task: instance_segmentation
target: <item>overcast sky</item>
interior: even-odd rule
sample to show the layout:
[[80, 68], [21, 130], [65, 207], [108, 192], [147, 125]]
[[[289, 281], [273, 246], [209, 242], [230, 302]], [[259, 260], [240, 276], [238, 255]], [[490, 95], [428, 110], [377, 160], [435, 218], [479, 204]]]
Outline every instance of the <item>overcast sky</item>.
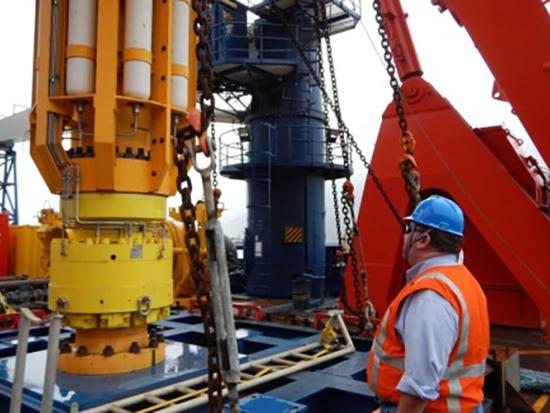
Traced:
[[[459, 27], [449, 13], [442, 14], [427, 0], [402, 0], [404, 8], [409, 14], [409, 24], [424, 71], [424, 78], [433, 84], [455, 107], [470, 124], [477, 127], [504, 124], [518, 137], [528, 141], [525, 131], [516, 117], [512, 115], [509, 104], [493, 100], [491, 96], [493, 78], [464, 29]], [[372, 152], [383, 112], [391, 97], [387, 75], [377, 53], [371, 45], [363, 28], [359, 25], [355, 30], [333, 37], [333, 46], [344, 118], [363, 149], [369, 156]], [[0, 66], [0, 115], [7, 115], [31, 104], [32, 62], [34, 27], [34, 10], [35, 0], [23, 0], [11, 1], [1, 0], [0, 5], [0, 54], [4, 63]], [[36, 224], [35, 217], [40, 208], [48, 203], [57, 208], [57, 198], [49, 194], [29, 155], [29, 143], [17, 144], [18, 158], [20, 221], [26, 224]], [[241, 236], [245, 223], [245, 205], [246, 189], [244, 183], [231, 181], [221, 178], [220, 183], [226, 208], [223, 218], [225, 232], [231, 236]], [[379, 40], [370, 1], [363, 2], [363, 23], [378, 48]], [[327, 202], [327, 232], [329, 240], [334, 240], [333, 217], [329, 202]], [[355, 183], [360, 192], [364, 184], [365, 172], [356, 166]], [[169, 203], [175, 205], [178, 201], [172, 198]]]

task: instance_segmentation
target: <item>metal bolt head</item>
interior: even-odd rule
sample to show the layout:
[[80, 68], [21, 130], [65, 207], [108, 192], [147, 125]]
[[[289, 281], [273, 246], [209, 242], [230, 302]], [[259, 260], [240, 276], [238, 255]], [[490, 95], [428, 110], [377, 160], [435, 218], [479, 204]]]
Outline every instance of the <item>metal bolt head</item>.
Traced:
[[138, 342], [132, 342], [131, 346], [130, 344], [129, 352], [135, 354], [139, 353], [141, 351], [141, 347]]
[[76, 354], [77, 356], [82, 357], [89, 355], [89, 352], [86, 346], [82, 345], [78, 347]]
[[102, 352], [103, 356], [108, 357], [113, 356], [114, 354], [114, 350], [112, 346], [110, 345], [106, 345], [103, 350]]
[[60, 353], [65, 354], [71, 353], [72, 349], [68, 341], [64, 340], [59, 342], [59, 349]]

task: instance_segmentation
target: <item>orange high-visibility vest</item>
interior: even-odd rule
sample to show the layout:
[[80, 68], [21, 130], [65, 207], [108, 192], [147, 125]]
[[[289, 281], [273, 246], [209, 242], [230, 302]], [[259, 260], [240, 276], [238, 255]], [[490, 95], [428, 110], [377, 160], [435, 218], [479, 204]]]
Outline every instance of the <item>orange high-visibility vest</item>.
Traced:
[[450, 355], [447, 368], [439, 385], [439, 398], [427, 404], [425, 412], [450, 412], [455, 413], [470, 412], [482, 402], [485, 364], [489, 349], [489, 322], [486, 299], [482, 290], [477, 281], [464, 265], [432, 267], [420, 274], [407, 284], [391, 304], [377, 330], [368, 359], [367, 378], [370, 389], [384, 401], [398, 404], [401, 394], [396, 388], [405, 370], [404, 362], [405, 350], [404, 344], [395, 329], [400, 307], [408, 296], [420, 290], [432, 290], [448, 300], [459, 316], [459, 328], [457, 340]]

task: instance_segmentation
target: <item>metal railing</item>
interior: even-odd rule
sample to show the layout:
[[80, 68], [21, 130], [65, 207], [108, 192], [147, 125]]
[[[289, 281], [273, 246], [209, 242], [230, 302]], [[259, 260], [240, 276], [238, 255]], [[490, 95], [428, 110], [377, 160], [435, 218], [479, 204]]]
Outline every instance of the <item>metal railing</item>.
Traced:
[[[234, 59], [246, 59], [262, 61], [271, 60], [298, 60], [297, 52], [283, 25], [263, 21], [250, 23], [243, 21], [228, 21], [215, 24], [212, 29], [213, 57], [214, 64]], [[300, 34], [304, 35], [304, 28], [299, 29], [294, 25], [289, 26], [295, 38], [300, 39]], [[306, 30], [308, 34], [314, 35], [313, 30]]]
[[[9, 413], [20, 413], [22, 407], [24, 379], [31, 324], [43, 324], [45, 321], [34, 315], [32, 311], [24, 307], [20, 309], [20, 320], [15, 363], [15, 367]], [[53, 410], [55, 385], [60, 336], [63, 315], [59, 313], [55, 313], [50, 316], [48, 343], [45, 372], [40, 413], [51, 413]]]
[[[284, 160], [292, 163], [293, 161], [308, 160], [314, 164], [328, 164], [329, 162], [325, 144], [320, 152], [313, 143], [314, 135], [320, 135], [325, 141], [325, 131], [324, 127], [299, 126], [283, 126], [277, 125], [278, 129], [288, 129], [285, 131], [279, 131], [277, 138], [270, 140], [270, 146], [269, 150], [273, 155], [273, 159], [279, 159], [281, 154], [279, 148], [285, 147], [284, 155], [291, 154]], [[256, 138], [251, 133], [250, 128], [247, 128], [248, 138], [244, 140], [242, 137], [243, 133], [238, 128], [227, 132], [220, 136], [219, 160], [220, 169], [222, 167], [246, 164], [251, 162], [252, 141]], [[333, 161], [335, 165], [343, 164], [343, 151], [339, 142], [328, 143], [331, 147], [333, 156]], [[299, 148], [299, 150], [293, 151], [292, 148]], [[346, 152], [350, 153], [350, 148], [348, 147]]]

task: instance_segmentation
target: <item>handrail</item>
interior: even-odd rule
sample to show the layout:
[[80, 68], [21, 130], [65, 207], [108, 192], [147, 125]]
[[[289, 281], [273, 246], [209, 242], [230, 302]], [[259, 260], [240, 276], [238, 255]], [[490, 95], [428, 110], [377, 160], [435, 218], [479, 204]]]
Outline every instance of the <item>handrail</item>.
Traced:
[[[213, 62], [227, 59], [229, 57], [234, 56], [240, 58], [247, 57], [254, 60], [279, 59], [293, 60], [297, 59], [297, 53], [291, 40], [286, 31], [281, 24], [266, 22], [259, 22], [249, 23], [244, 21], [219, 22], [212, 27]], [[300, 29], [295, 25], [289, 25], [295, 36], [305, 29]]]
[[[229, 136], [229, 139], [221, 139], [219, 154], [221, 167], [250, 163], [251, 150], [249, 141], [242, 142], [237, 134], [226, 133], [225, 136]], [[324, 140], [324, 127], [314, 127], [307, 125], [302, 126], [278, 126], [278, 128], [287, 128], [288, 132], [284, 141], [286, 147], [304, 143], [308, 143], [312, 142], [313, 134], [321, 129]], [[319, 153], [314, 153], [312, 145], [308, 145], [307, 151], [305, 157], [314, 161], [321, 163], [328, 163], [328, 155], [326, 149]], [[339, 164], [344, 158], [340, 144], [337, 142], [330, 143], [335, 164]], [[279, 155], [278, 148], [282, 141], [276, 140], [270, 149], [274, 158]], [[304, 158], [304, 154], [302, 151], [298, 157]], [[291, 156], [289, 160], [299, 160]], [[285, 135], [284, 133], [278, 136]]]

